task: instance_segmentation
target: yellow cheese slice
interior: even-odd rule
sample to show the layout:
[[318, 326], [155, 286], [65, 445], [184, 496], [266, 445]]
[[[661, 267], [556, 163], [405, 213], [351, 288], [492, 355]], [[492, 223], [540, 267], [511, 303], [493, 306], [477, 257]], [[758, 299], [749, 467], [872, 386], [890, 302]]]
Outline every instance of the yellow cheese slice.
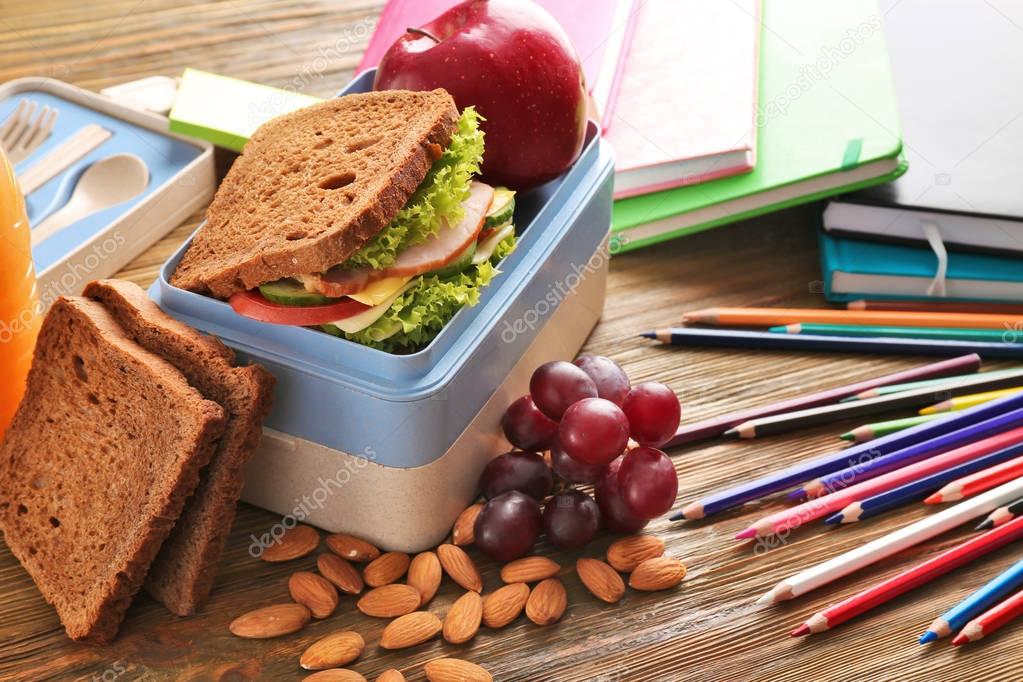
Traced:
[[350, 298], [366, 305], [375, 306], [387, 300], [408, 283], [412, 276], [406, 277], [391, 277], [379, 280], [374, 282], [357, 294], [352, 294], [348, 296]]

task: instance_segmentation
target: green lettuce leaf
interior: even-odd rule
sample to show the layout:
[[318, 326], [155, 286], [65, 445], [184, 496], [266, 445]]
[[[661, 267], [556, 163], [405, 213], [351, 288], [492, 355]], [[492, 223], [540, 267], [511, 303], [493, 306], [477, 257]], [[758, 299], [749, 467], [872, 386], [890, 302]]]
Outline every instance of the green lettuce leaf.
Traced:
[[480, 116], [473, 107], [467, 107], [461, 114], [456, 132], [450, 144], [434, 164], [407, 204], [388, 225], [364, 247], [340, 267], [347, 269], [367, 267], [378, 270], [393, 264], [401, 250], [423, 242], [438, 231], [443, 219], [453, 225], [462, 219], [464, 212], [462, 204], [469, 196], [471, 177], [479, 172], [484, 148], [483, 132], [479, 128]]

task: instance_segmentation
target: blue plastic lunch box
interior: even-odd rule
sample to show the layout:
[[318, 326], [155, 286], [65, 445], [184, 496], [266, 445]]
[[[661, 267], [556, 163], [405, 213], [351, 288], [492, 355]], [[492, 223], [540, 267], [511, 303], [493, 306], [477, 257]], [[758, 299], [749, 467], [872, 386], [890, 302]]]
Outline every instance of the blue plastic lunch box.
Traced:
[[[428, 346], [411, 355], [392, 355], [311, 329], [262, 323], [236, 315], [227, 303], [173, 287], [168, 281], [189, 243], [184, 244], [163, 267], [149, 294], [169, 314], [222, 340], [237, 351], [241, 359], [262, 364], [277, 377], [278, 385], [260, 449], [247, 468], [244, 500], [284, 515], [284, 523], [307, 522], [333, 532], [354, 533], [390, 550], [418, 551], [435, 545], [447, 535], [456, 516], [476, 497], [479, 472], [491, 458], [511, 448], [501, 434], [500, 419], [509, 402], [527, 392], [529, 375], [536, 366], [552, 359], [570, 359], [576, 354], [602, 313], [605, 295], [614, 162], [611, 150], [591, 121], [582, 155], [572, 168], [555, 181], [517, 197], [515, 221], [520, 236], [516, 251], [504, 260], [476, 306], [461, 310]], [[373, 70], [360, 74], [341, 94], [370, 90]]]

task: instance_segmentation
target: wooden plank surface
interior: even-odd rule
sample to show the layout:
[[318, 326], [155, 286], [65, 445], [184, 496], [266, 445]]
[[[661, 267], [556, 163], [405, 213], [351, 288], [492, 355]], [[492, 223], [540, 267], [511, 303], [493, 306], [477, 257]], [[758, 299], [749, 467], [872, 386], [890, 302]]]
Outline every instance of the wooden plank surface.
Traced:
[[[753, 605], [755, 598], [785, 576], [928, 514], [923, 506], [904, 509], [865, 524], [829, 530], [816, 526], [796, 532], [776, 545], [733, 542], [732, 534], [780, 503], [775, 498], [696, 524], [653, 523], [650, 527], [691, 570], [680, 590], [649, 596], [630, 591], [618, 606], [604, 606], [586, 593], [570, 569], [576, 555], [538, 549], [562, 562], [571, 603], [565, 620], [554, 627], [538, 628], [521, 619], [504, 631], [484, 631], [469, 645], [456, 647], [437, 642], [404, 652], [386, 653], [376, 647], [384, 623], [361, 615], [347, 598], [336, 615], [294, 636], [260, 642], [230, 636], [226, 624], [248, 609], [286, 599], [289, 573], [313, 565], [312, 557], [273, 567], [248, 556], [249, 535], [265, 533], [278, 519], [269, 513], [243, 504], [211, 599], [198, 616], [178, 620], [144, 594], [132, 605], [118, 641], [101, 649], [67, 641], [55, 615], [4, 546], [0, 546], [0, 680], [70, 679], [300, 679], [297, 657], [309, 643], [331, 630], [353, 628], [369, 643], [365, 659], [353, 666], [370, 679], [387, 667], [399, 667], [412, 679], [423, 679], [421, 663], [445, 653], [485, 664], [499, 680], [942, 680], [1021, 679], [1023, 627], [1016, 627], [960, 652], [943, 643], [921, 648], [914, 640], [937, 614], [1019, 558], [1020, 548], [1009, 548], [829, 634], [793, 641], [786, 631], [824, 605], [936, 553], [969, 534], [964, 528], [793, 602], [764, 610]], [[819, 268], [813, 230], [820, 208], [807, 206], [613, 259], [606, 311], [585, 350], [610, 355], [623, 364], [634, 381], [664, 380], [679, 393], [687, 421], [918, 364], [919, 359], [663, 349], [635, 337], [636, 332], [676, 321], [683, 310], [711, 305], [820, 305]], [[350, 77], [381, 6], [378, 0], [235, 2], [113, 1], [101, 5], [43, 0], [0, 1], [0, 81], [27, 75], [50, 75], [93, 89], [148, 75], [175, 75], [188, 65], [324, 96], [337, 91]], [[688, 447], [671, 453], [680, 477], [679, 501], [839, 446], [834, 434], [857, 424], [846, 422], [789, 437]], [[121, 275], [147, 286], [161, 263], [201, 219], [198, 214], [129, 266]], [[460, 592], [447, 581], [429, 609], [442, 615]], [[496, 565], [481, 560], [488, 592], [499, 585]], [[585, 553], [599, 555], [609, 542], [604, 538]]]

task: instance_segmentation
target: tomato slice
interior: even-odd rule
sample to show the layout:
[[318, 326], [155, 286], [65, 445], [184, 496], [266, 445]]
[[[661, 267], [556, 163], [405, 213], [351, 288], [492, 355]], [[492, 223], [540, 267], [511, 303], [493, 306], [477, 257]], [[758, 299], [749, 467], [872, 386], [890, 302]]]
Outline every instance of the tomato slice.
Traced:
[[299, 326], [309, 326], [325, 324], [357, 315], [371, 307], [347, 297], [338, 302], [323, 305], [305, 306], [292, 306], [275, 303], [268, 300], [257, 291], [253, 290], [233, 294], [228, 301], [234, 311], [240, 315], [266, 323]]

